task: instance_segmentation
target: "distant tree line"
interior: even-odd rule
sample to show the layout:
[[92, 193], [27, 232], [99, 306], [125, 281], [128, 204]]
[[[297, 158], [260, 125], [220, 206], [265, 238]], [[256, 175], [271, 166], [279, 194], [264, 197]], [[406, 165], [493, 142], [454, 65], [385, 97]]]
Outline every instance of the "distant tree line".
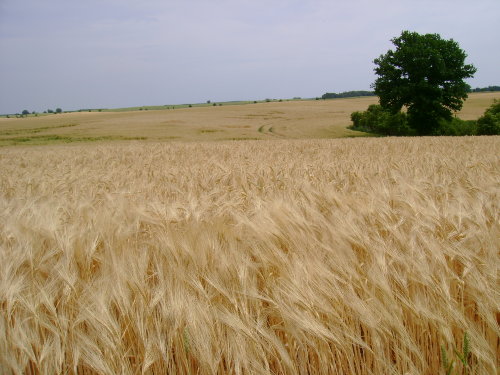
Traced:
[[372, 91], [346, 91], [348, 92], [334, 93], [326, 93], [322, 95], [322, 99], [345, 98], [353, 97], [368, 96], [375, 96], [375, 93]]
[[500, 91], [500, 86], [487, 86], [489, 87], [479, 88], [471, 89], [470, 92], [491, 92]]

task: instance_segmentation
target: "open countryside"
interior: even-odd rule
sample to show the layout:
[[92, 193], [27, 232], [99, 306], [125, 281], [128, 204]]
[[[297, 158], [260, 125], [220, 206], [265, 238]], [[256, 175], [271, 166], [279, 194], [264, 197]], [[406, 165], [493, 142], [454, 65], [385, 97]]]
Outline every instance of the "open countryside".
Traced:
[[[376, 103], [376, 98], [366, 98], [258, 103], [163, 110], [70, 113], [0, 120], [0, 175], [0, 372], [8, 374], [358, 374], [439, 374], [443, 366], [443, 353], [456, 362], [456, 370], [465, 370], [454, 354], [466, 352], [468, 366], [478, 374], [494, 374], [499, 365], [498, 245], [500, 230], [500, 136], [464, 137], [376, 138], [346, 129], [350, 113]], [[471, 93], [459, 117], [476, 120], [500, 93]]]
[[[351, 123], [350, 114], [355, 111], [365, 110], [369, 105], [377, 103], [378, 97], [362, 97], [344, 99], [322, 100], [278, 101], [233, 105], [212, 106], [213, 104], [172, 109], [123, 111], [80, 112], [45, 115], [23, 118], [0, 118], [0, 146], [116, 140], [182, 141], [200, 141], [323, 138], [333, 138], [364, 136], [368, 134], [347, 129]], [[500, 99], [500, 92], [471, 93], [458, 116], [465, 120], [474, 120], [481, 116], [486, 108], [490, 106], [494, 99]]]

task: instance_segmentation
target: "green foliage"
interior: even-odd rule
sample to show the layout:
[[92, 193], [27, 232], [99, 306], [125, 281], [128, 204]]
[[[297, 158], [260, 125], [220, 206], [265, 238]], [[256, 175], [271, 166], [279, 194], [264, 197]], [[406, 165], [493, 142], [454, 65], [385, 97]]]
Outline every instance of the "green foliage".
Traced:
[[443, 119], [439, 120], [439, 124], [438, 128], [433, 130], [432, 135], [455, 136], [470, 136], [478, 134], [477, 125], [477, 121], [471, 120], [462, 120], [458, 118], [452, 118], [451, 120], [447, 120]]
[[56, 111], [54, 112], [58, 113], [62, 113], [62, 109], [60, 108], [56, 108]]
[[460, 110], [470, 88], [463, 80], [472, 77], [477, 69], [472, 65], [465, 64], [466, 53], [460, 49], [458, 43], [452, 40], [444, 40], [437, 34], [429, 34], [421, 35], [415, 32], [403, 31], [400, 37], [391, 39], [396, 48], [374, 60], [376, 66], [375, 71], [378, 77], [373, 85], [375, 94], [379, 96], [381, 106], [392, 113], [398, 113], [403, 107], [407, 107], [408, 125], [420, 135], [432, 134], [438, 127], [441, 120], [452, 120], [452, 111]]
[[25, 109], [25, 110], [22, 111], [22, 115], [27, 115], [31, 113], [29, 111]]
[[500, 135], [500, 101], [495, 100], [493, 104], [486, 110], [483, 116], [479, 118], [477, 122], [478, 126], [477, 127], [477, 135]]
[[[363, 112], [353, 112], [351, 115], [352, 129], [367, 132], [383, 135], [398, 136], [412, 136], [417, 134], [416, 130], [409, 125], [408, 115], [402, 112], [393, 113], [383, 108], [382, 106], [373, 104], [369, 106], [367, 110]], [[468, 136], [490, 134], [500, 134], [500, 116], [492, 114], [491, 107], [479, 121], [469, 120], [465, 121], [455, 117], [449, 120], [445, 119], [440, 119], [436, 128], [432, 131], [431, 135], [438, 136]]]
[[[323, 94], [321, 98], [323, 99], [344, 98], [352, 97], [371, 96], [375, 96], [375, 93], [372, 91], [346, 91], [348, 92], [334, 93], [327, 93]], [[318, 100], [318, 98], [315, 99]]]
[[[464, 334], [462, 348], [462, 352], [459, 352], [455, 347], [454, 352], [455, 356], [457, 357], [462, 365], [464, 375], [468, 375], [471, 369], [471, 365], [469, 362], [471, 352], [470, 341], [467, 333], [465, 332]], [[446, 375], [452, 375], [453, 367], [454, 369], [455, 360], [449, 360], [447, 352], [443, 345], [441, 347], [441, 363]]]
[[413, 135], [414, 131], [408, 127], [407, 116], [406, 114], [402, 112], [392, 113], [386, 110], [380, 105], [373, 104], [368, 107], [367, 111], [361, 112], [353, 112], [351, 115], [351, 119], [353, 123], [352, 129], [386, 135], [400, 136], [407, 135]]
[[51, 109], [47, 109], [47, 113], [53, 113], [55, 112]]

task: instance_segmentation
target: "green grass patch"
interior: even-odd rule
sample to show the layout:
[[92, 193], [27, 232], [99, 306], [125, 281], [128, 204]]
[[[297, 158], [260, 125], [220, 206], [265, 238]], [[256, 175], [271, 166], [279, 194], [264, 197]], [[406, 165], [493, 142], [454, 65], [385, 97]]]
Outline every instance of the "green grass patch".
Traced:
[[200, 129], [199, 133], [210, 133], [221, 132], [224, 130], [214, 129]]
[[234, 141], [251, 140], [262, 140], [261, 138], [251, 137], [231, 137], [229, 138], [220, 138], [219, 140], [224, 141], [231, 140], [229, 141]]
[[148, 137], [136, 137], [114, 136], [100, 136], [96, 137], [82, 136], [73, 136], [51, 135], [40, 135], [36, 136], [24, 136], [4, 138], [0, 138], [0, 146], [30, 145], [41, 145], [63, 143], [86, 142], [106, 141], [117, 140], [146, 140]]
[[59, 129], [61, 128], [74, 127], [80, 124], [66, 124], [64, 125], [55, 126], [43, 127], [34, 128], [20, 129], [12, 129], [1, 131], [0, 132], [0, 136], [6, 136], [22, 134], [33, 134], [42, 132], [48, 130]]

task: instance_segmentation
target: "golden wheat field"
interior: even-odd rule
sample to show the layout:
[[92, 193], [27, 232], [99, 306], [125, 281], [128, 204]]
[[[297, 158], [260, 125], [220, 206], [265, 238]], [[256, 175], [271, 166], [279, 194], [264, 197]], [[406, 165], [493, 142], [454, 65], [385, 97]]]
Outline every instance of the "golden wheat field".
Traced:
[[[364, 111], [371, 104], [375, 104], [378, 100], [375, 96], [343, 99], [290, 101], [237, 105], [212, 106], [208, 105], [189, 108], [184, 108], [142, 111], [108, 112], [79, 112], [35, 117], [19, 118], [0, 118], [0, 146], [50, 144], [101, 141], [132, 140], [163, 141], [205, 141], [334, 138], [364, 136], [368, 134], [346, 128], [351, 125], [350, 114], [355, 111]], [[466, 120], [478, 119], [492, 103], [494, 99], [500, 99], [500, 92], [470, 94], [458, 116]]]
[[433, 374], [440, 374], [441, 346], [454, 358], [453, 349], [461, 351], [464, 332], [470, 337], [470, 365], [475, 374], [496, 374], [499, 364], [500, 137], [364, 138], [330, 140], [290, 140], [169, 143], [141, 142], [0, 148], [0, 374]]

